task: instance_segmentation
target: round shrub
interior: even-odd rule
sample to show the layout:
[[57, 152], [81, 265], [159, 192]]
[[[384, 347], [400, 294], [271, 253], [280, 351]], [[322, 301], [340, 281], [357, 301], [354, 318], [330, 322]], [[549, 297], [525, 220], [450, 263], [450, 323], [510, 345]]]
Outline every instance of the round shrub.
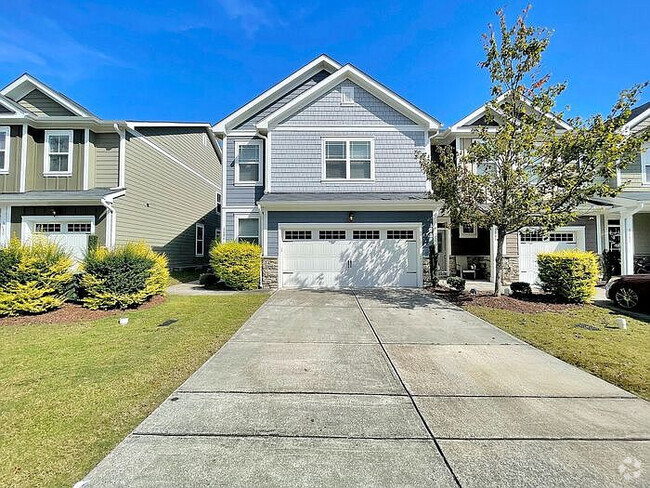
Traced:
[[449, 276], [446, 281], [448, 286], [453, 289], [457, 291], [463, 291], [465, 288], [466, 284], [466, 280], [460, 277], [454, 276]]
[[599, 262], [598, 257], [595, 253], [576, 250], [566, 250], [549, 253], [540, 253], [537, 258], [539, 273], [539, 279], [544, 291], [555, 296], [558, 300], [571, 303], [585, 303], [593, 296], [599, 273]]
[[72, 267], [74, 262], [70, 255], [58, 245], [45, 239], [36, 239], [32, 244], [22, 244], [19, 240], [13, 239], [6, 248], [0, 250], [0, 316], [11, 316], [42, 313], [61, 307], [71, 292], [73, 280], [73, 274]]
[[523, 297], [532, 295], [532, 290], [530, 284], [527, 282], [522, 282], [518, 281], [510, 283], [510, 289], [512, 290], [512, 294], [517, 297]]
[[227, 242], [223, 243], [217, 243], [210, 249], [210, 262], [216, 276], [229, 288], [236, 290], [248, 290], [258, 288], [260, 279], [262, 250], [260, 246], [255, 244], [244, 242]]
[[91, 309], [124, 309], [140, 305], [155, 295], [165, 295], [169, 277], [169, 273], [167, 260], [165, 256], [155, 252], [144, 241], [135, 243], [128, 243], [113, 250], [102, 247], [89, 250], [83, 265], [83, 274], [80, 281], [80, 290], [79, 295], [84, 306]]

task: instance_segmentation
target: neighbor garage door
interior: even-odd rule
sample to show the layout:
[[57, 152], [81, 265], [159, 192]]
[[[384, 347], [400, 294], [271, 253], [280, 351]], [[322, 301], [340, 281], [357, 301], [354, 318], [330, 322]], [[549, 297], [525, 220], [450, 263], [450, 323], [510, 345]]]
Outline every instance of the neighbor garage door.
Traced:
[[574, 227], [568, 228], [560, 228], [545, 235], [538, 231], [525, 231], [520, 233], [519, 242], [519, 258], [520, 280], [530, 283], [536, 283], [538, 280], [538, 272], [537, 257], [540, 253], [557, 251], [567, 249], [585, 249], [585, 245], [584, 228]]
[[281, 286], [285, 288], [359, 288], [382, 287], [416, 287], [421, 285], [420, 260], [421, 238], [417, 228], [391, 227], [335, 227], [293, 228], [280, 226], [279, 236], [280, 242], [280, 272]]
[[55, 242], [69, 253], [76, 262], [80, 262], [84, 259], [88, 249], [88, 245], [89, 235], [94, 232], [94, 217], [64, 218], [42, 218], [34, 217], [32, 218], [23, 218], [23, 240], [27, 242], [37, 238], [45, 238], [50, 241]]

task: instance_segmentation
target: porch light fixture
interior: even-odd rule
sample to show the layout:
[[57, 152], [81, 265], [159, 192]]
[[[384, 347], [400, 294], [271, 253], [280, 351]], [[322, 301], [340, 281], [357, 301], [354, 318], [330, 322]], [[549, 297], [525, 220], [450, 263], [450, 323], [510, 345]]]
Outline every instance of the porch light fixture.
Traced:
[[348, 216], [348, 220], [349, 222], [353, 222], [354, 220], [354, 212], [349, 212]]

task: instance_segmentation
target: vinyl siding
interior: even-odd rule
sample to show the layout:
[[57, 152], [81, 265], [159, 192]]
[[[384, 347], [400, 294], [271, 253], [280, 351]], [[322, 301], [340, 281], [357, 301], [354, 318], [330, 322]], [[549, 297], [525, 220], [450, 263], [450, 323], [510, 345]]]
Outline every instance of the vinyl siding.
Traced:
[[[235, 151], [235, 141], [239, 141], [246, 142], [252, 139], [256, 140], [260, 140], [259, 138], [243, 137], [228, 137], [227, 141], [226, 168], [226, 183], [227, 187], [226, 194], [226, 206], [243, 206], [250, 207], [255, 205], [264, 192], [263, 186], [237, 186], [234, 184], [235, 178], [235, 162], [236, 158]], [[262, 141], [262, 163], [264, 167], [264, 141]]]
[[588, 251], [598, 252], [597, 241], [597, 234], [596, 217], [592, 216], [583, 216], [568, 224], [568, 226], [584, 226], [585, 230], [585, 249]]
[[28, 110], [39, 116], [70, 116], [74, 115], [73, 113], [46, 95], [38, 89], [34, 89], [17, 102]]
[[[416, 150], [424, 151], [426, 142], [424, 131], [366, 132], [343, 133], [339, 132], [305, 131], [276, 131], [271, 134], [271, 192], [313, 192], [317, 191], [330, 192], [356, 192], [363, 191], [374, 192], [421, 192], [426, 191], [426, 178], [415, 155]], [[375, 147], [375, 182], [346, 182], [340, 183], [322, 182], [322, 140], [329, 137], [373, 138]]]
[[10, 149], [8, 174], [0, 174], [0, 193], [18, 192], [20, 188], [20, 163], [21, 155], [22, 133], [22, 126], [15, 126], [10, 126]]
[[[292, 212], [288, 211], [284, 212], [268, 212], [267, 243], [266, 255], [273, 257], [277, 256], [278, 250], [278, 223], [339, 223], [344, 227], [348, 222], [348, 211]], [[432, 239], [432, 212], [422, 211], [387, 211], [383, 212], [361, 211], [355, 211], [354, 223], [395, 223], [422, 222], [422, 240], [423, 247], [422, 251], [424, 255], [428, 255], [428, 247]]]
[[[343, 82], [302, 109], [286, 118], [280, 125], [288, 127], [295, 126], [383, 126], [406, 125], [417, 125], [415, 122], [391, 107], [367, 91], [348, 80]], [[355, 103], [349, 106], [341, 106], [341, 86], [355, 86]]]
[[90, 164], [89, 167], [95, 169], [91, 171], [93, 178], [89, 180], [91, 186], [93, 186], [92, 182], [94, 181], [94, 187], [101, 188], [110, 188], [117, 187], [118, 183], [119, 161], [119, 135], [116, 133], [99, 133], [94, 134], [92, 147], [93, 149], [90, 159], [96, 163], [94, 165]]
[[28, 144], [26, 184], [27, 191], [55, 190], [83, 190], [83, 160], [84, 130], [74, 130], [73, 135], [72, 170], [72, 176], [66, 176], [47, 177], [43, 176], [44, 164], [44, 130], [29, 127], [27, 140]]
[[242, 130], [255, 130], [255, 124], [265, 118], [285, 105], [319, 82], [327, 78], [330, 74], [327, 70], [322, 70], [271, 104], [267, 106], [236, 127], [235, 129]]
[[634, 247], [635, 255], [641, 255], [650, 256], [650, 213], [640, 213], [635, 215], [634, 216]]
[[[118, 244], [136, 240], [145, 240], [156, 250], [167, 254], [171, 267], [186, 267], [206, 264], [208, 260], [208, 249], [219, 226], [219, 219], [215, 211], [216, 189], [142, 141], [128, 133], [126, 153], [126, 195], [116, 200], [117, 222], [116, 240]], [[206, 240], [204, 257], [195, 257], [195, 223], [204, 223]], [[190, 154], [182, 159], [187, 164], [191, 164]], [[219, 171], [218, 166], [213, 173]]]
[[626, 189], [638, 188], [643, 187], [642, 183], [641, 162], [641, 152], [633, 162], [625, 168], [620, 170], [620, 179], [622, 184], [625, 184]]

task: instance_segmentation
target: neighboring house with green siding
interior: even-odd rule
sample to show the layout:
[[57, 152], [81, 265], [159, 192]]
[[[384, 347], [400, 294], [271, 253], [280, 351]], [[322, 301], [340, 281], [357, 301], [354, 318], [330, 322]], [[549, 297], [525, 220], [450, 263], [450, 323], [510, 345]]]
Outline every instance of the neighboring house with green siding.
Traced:
[[84, 258], [90, 235], [96, 235], [100, 244], [110, 248], [129, 241], [144, 240], [156, 250], [167, 254], [172, 269], [207, 265], [209, 246], [220, 230], [221, 150], [208, 123], [139, 122], [100, 119], [83, 107], [26, 73], [0, 91], [0, 246], [6, 245], [13, 236], [27, 242], [37, 235], [58, 241], [78, 259]]

